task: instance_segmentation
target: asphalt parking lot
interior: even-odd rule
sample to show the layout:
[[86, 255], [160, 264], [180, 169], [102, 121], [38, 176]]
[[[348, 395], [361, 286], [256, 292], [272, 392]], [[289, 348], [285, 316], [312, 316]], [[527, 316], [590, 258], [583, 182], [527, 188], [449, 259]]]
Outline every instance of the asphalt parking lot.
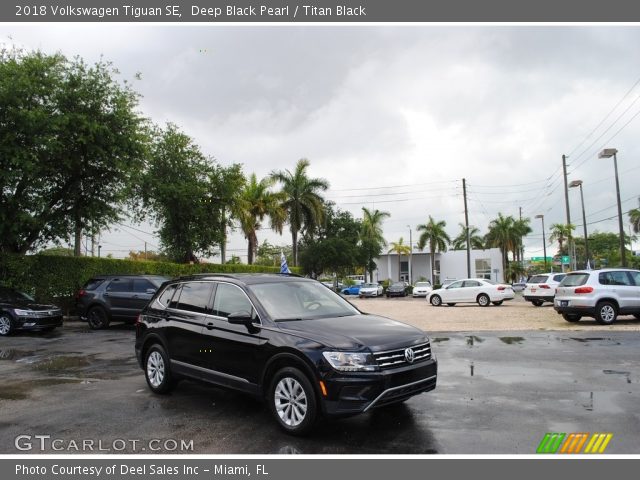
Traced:
[[[95, 450], [84, 453], [148, 453], [151, 448], [163, 453], [240, 454], [498, 454], [532, 454], [546, 432], [610, 432], [614, 435], [606, 453], [640, 453], [640, 415], [636, 406], [640, 403], [640, 334], [633, 331], [571, 332], [553, 331], [498, 331], [436, 332], [431, 337], [440, 365], [437, 390], [413, 398], [402, 405], [382, 409], [347, 419], [320, 423], [313, 435], [305, 438], [290, 437], [279, 430], [264, 405], [248, 397], [184, 380], [170, 396], [154, 396], [148, 389], [133, 354], [134, 328], [117, 325], [106, 331], [91, 331], [81, 322], [68, 322], [63, 328], [47, 334], [23, 333], [0, 339], [0, 368], [3, 376], [0, 391], [0, 454], [41, 453], [38, 441], [31, 450], [17, 451], [14, 440], [20, 435], [50, 435], [62, 453], [77, 453], [73, 445], [91, 439]], [[193, 448], [182, 452], [166, 439], [193, 443]], [[49, 442], [43, 451], [53, 452]], [[151, 445], [149, 440], [162, 440]]]

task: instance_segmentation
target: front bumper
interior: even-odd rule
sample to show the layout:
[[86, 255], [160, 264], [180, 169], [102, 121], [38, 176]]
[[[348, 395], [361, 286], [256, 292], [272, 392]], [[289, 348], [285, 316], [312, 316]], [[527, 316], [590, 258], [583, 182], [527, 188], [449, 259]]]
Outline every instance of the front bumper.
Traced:
[[554, 297], [553, 295], [549, 296], [531, 295], [523, 295], [524, 300], [527, 301], [531, 302], [532, 301], [539, 300], [547, 302], [552, 302], [554, 301]]
[[62, 326], [63, 322], [63, 315], [59, 315], [44, 317], [33, 317], [29, 316], [21, 317], [17, 317], [13, 327], [17, 330], [31, 330], [35, 331], [40, 330], [53, 328]]
[[359, 297], [376, 297], [378, 296], [378, 292], [376, 291], [370, 292], [366, 292], [360, 291], [359, 293]]
[[322, 404], [325, 415], [331, 417], [355, 415], [382, 406], [400, 402], [415, 395], [435, 389], [437, 378], [437, 361], [434, 357], [428, 360], [404, 367], [374, 372], [348, 374], [339, 372], [333, 372], [325, 376], [323, 380], [327, 388], [327, 397], [322, 399]]

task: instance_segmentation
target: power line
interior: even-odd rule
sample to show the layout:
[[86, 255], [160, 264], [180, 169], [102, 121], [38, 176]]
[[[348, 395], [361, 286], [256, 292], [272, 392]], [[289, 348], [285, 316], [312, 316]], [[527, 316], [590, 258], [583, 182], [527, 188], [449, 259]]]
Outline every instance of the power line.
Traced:
[[332, 188], [328, 191], [355, 191], [372, 190], [376, 190], [394, 188], [398, 188], [413, 187], [431, 185], [447, 183], [454, 183], [458, 180], [443, 180], [441, 181], [437, 181], [425, 183], [411, 184], [398, 185], [388, 186], [366, 187], [358, 188], [345, 188], [337, 189]]

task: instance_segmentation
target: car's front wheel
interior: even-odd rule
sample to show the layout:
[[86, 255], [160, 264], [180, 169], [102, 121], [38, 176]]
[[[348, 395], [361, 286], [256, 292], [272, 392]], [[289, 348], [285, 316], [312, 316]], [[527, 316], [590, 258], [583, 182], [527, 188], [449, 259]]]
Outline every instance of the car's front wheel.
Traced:
[[0, 315], [0, 336], [7, 336], [11, 334], [13, 330], [13, 325], [11, 317], [7, 314], [3, 313], [1, 314]]
[[154, 393], [162, 394], [167, 393], [175, 386], [170, 369], [170, 361], [167, 354], [161, 345], [155, 344], [147, 352], [145, 362], [145, 377], [149, 387]]
[[601, 324], [605, 325], [609, 325], [615, 322], [618, 314], [617, 310], [616, 305], [608, 301], [604, 301], [599, 303], [596, 307], [596, 321]]
[[435, 306], [439, 306], [442, 304], [442, 300], [441, 299], [438, 295], [435, 295], [431, 297], [430, 301], [431, 305]]
[[269, 402], [272, 413], [280, 427], [288, 433], [295, 435], [302, 435], [308, 432], [314, 426], [317, 416], [317, 403], [315, 393], [311, 383], [305, 374], [295, 367], [285, 367], [278, 371], [273, 377], [269, 391]]

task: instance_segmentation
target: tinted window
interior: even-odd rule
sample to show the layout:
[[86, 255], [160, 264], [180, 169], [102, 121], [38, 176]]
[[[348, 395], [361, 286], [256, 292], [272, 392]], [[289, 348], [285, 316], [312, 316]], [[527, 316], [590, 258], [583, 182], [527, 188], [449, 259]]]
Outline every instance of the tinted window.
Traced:
[[477, 281], [469, 280], [471, 281], [465, 281], [464, 283], [464, 287], [478, 287], [482, 285]]
[[214, 314], [225, 318], [229, 316], [229, 314], [242, 311], [252, 313], [252, 305], [244, 292], [239, 288], [233, 285], [221, 283], [217, 286], [213, 310]]
[[104, 279], [90, 279], [90, 280], [86, 282], [84, 286], [82, 288], [85, 290], [94, 290], [103, 283], [104, 283]]
[[0, 287], [0, 301], [10, 302], [23, 301], [34, 301], [32, 297], [28, 296], [28, 295], [13, 289], [2, 287]]
[[629, 272], [636, 286], [640, 286], [640, 272], [634, 271], [630, 272]]
[[557, 282], [561, 282], [562, 280], [565, 276], [566, 275], [562, 274], [560, 275], [555, 275], [553, 276], [553, 280]]
[[536, 275], [529, 279], [527, 283], [534, 284], [541, 284], [546, 282], [549, 276], [545, 275]]
[[452, 283], [447, 287], [446, 288], [450, 289], [457, 288], [461, 288], [463, 285], [463, 281], [458, 281], [453, 283]]
[[589, 277], [589, 273], [573, 273], [565, 276], [560, 285], [560, 286], [565, 287], [571, 287], [584, 285], [587, 281]]
[[614, 271], [610, 272], [603, 272], [599, 274], [599, 283], [603, 285], [626, 286], [631, 286], [631, 281], [629, 277], [625, 271]]
[[175, 285], [175, 292], [168, 304], [167, 306], [170, 308], [176, 308], [178, 307], [178, 303], [180, 296], [182, 288], [182, 284], [178, 284], [180, 285]]
[[177, 308], [183, 310], [199, 313], [209, 313], [209, 303], [213, 286], [213, 282], [191, 282], [183, 284]]
[[415, 286], [418, 287], [427, 287], [432, 285], [428, 282], [417, 282]]
[[161, 294], [158, 298], [157, 301], [161, 303], [161, 304], [168, 307], [172, 297], [176, 290], [176, 286], [175, 284], [173, 285], [169, 285]]
[[133, 291], [137, 293], [147, 293], [147, 290], [150, 289], [154, 291], [157, 289], [151, 282], [146, 279], [141, 278], [133, 279]]
[[107, 288], [107, 292], [132, 292], [132, 279], [115, 279], [110, 282]]

